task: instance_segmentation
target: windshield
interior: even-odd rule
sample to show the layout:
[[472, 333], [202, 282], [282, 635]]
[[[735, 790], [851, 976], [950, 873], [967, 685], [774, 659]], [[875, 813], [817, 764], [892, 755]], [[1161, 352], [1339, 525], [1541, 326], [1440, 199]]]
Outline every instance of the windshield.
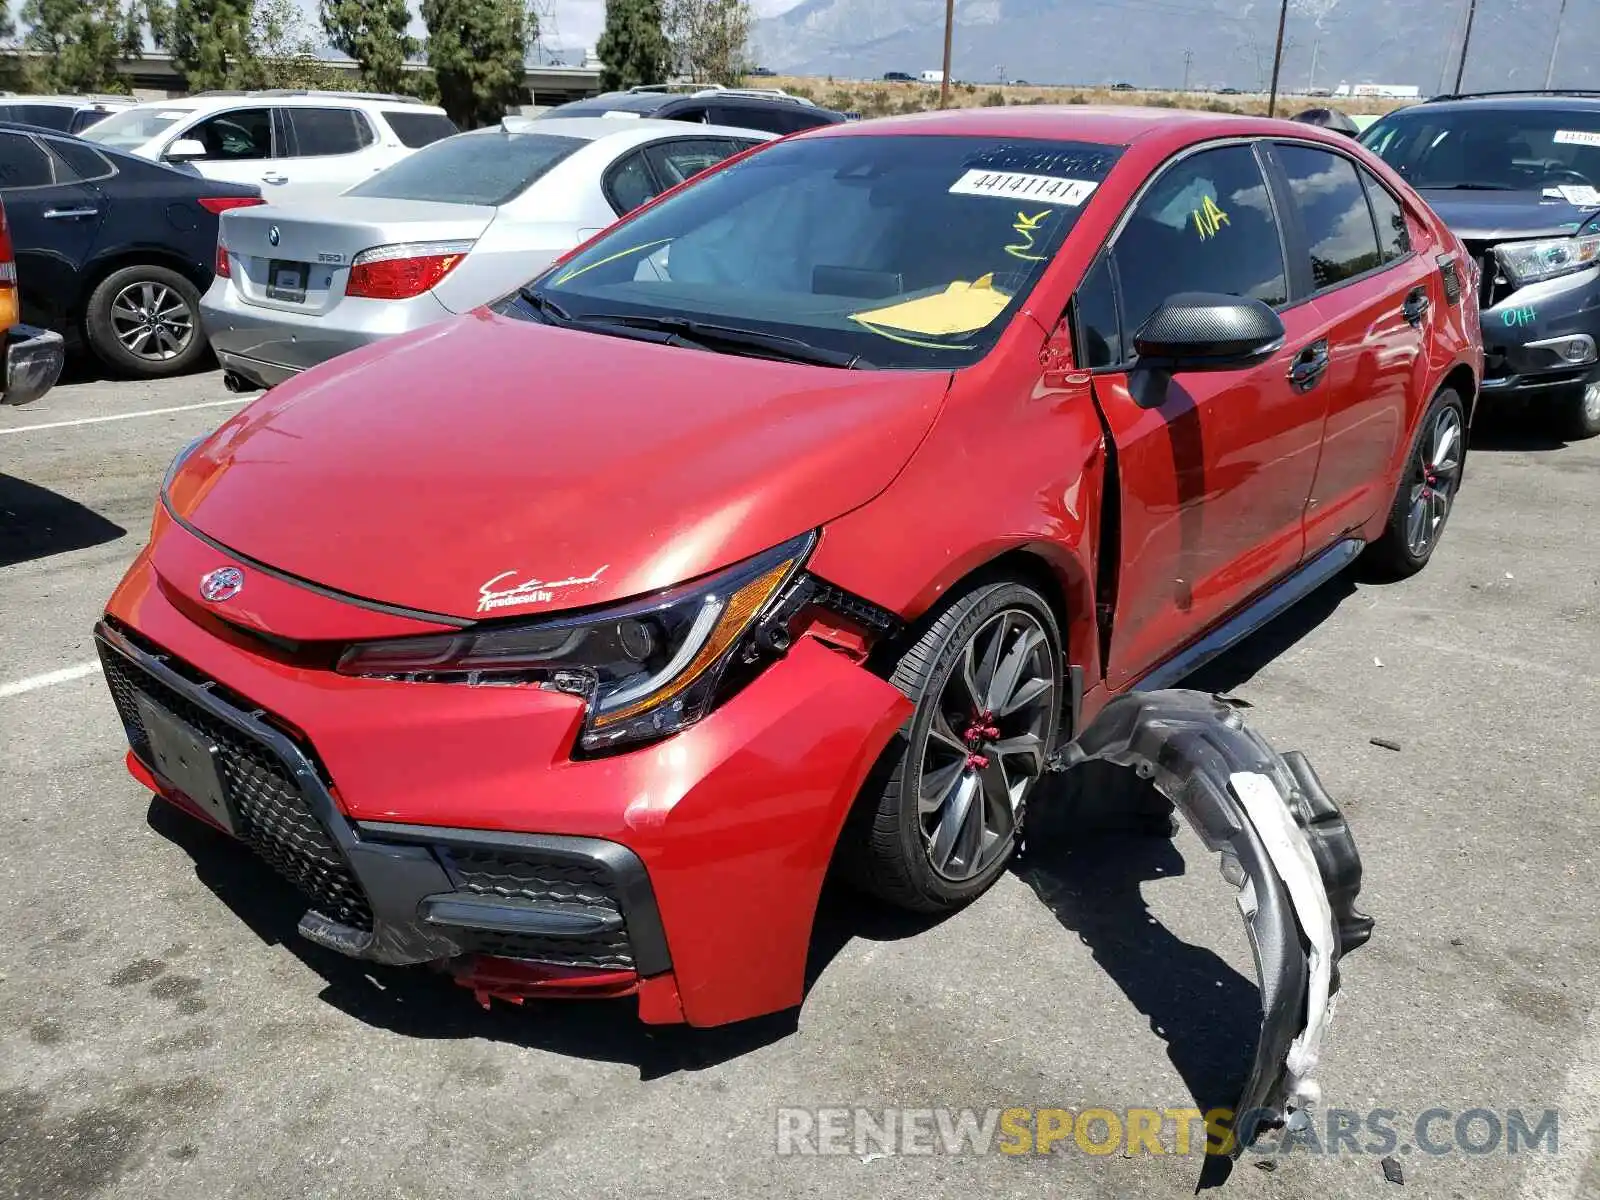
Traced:
[[1372, 126], [1360, 139], [1418, 189], [1480, 188], [1490, 190], [1547, 191], [1577, 204], [1600, 202], [1595, 190], [1600, 184], [1600, 110], [1484, 107], [1452, 109], [1421, 105], [1391, 114]]
[[567, 156], [588, 143], [581, 139], [543, 134], [509, 134], [500, 129], [452, 136], [432, 143], [347, 190], [346, 195], [379, 198], [496, 206], [510, 201]]
[[974, 363], [992, 346], [1074, 224], [1088, 199], [1119, 155], [1121, 148], [1056, 141], [919, 135], [829, 137], [780, 142], [700, 181], [622, 226], [538, 280], [534, 292], [577, 322], [622, 316], [688, 319], [791, 339], [881, 367], [948, 368]]
[[175, 124], [193, 115], [193, 109], [147, 108], [132, 108], [114, 114], [84, 130], [80, 136], [87, 140], [122, 149], [135, 149], [170, 129]]

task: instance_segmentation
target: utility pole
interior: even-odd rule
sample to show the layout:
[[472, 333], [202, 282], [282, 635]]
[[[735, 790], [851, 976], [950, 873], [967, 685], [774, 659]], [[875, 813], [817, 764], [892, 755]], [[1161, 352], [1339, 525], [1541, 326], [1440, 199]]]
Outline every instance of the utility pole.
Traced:
[[1186, 94], [1189, 90], [1190, 74], [1190, 69], [1193, 57], [1193, 51], [1190, 49], [1185, 49], [1183, 53], [1184, 62], [1183, 83], [1182, 89]]
[[943, 109], [948, 108], [952, 58], [952, 46], [955, 0], [946, 0], [943, 63], [939, 107]]
[[1284, 38], [1289, 0], [1282, 0], [1278, 27], [1269, 97], [1268, 117], [1274, 116], [1284, 44]]
[[1468, 0], [1467, 17], [1463, 37], [1460, 56], [1453, 90], [1453, 94], [1460, 94], [1465, 66], [1467, 59], [1477, 0]]
[[1567, 5], [1567, 0], [1561, 0], [1556, 23], [1556, 28], [1545, 79], [1545, 89], [1550, 90], [1553, 85], [1553, 80], [1561, 37], [1562, 26]]
[[1307, 89], [1308, 93], [1315, 90], [1315, 80], [1320, 48], [1321, 31], [1319, 30], [1313, 44], [1310, 72], [1308, 78]]

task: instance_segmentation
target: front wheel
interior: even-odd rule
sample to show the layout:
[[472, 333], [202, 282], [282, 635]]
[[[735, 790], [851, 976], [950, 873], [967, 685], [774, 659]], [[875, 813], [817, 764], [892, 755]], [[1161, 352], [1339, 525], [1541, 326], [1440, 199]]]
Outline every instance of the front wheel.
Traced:
[[1436, 395], [1424, 418], [1382, 536], [1369, 547], [1368, 556], [1382, 572], [1396, 579], [1417, 573], [1428, 562], [1441, 537], [1459, 487], [1466, 444], [1464, 409], [1459, 395], [1446, 388]]
[[1581, 440], [1600, 435], [1600, 381], [1587, 383], [1566, 401], [1562, 433], [1567, 440]]
[[1054, 747], [1064, 693], [1061, 638], [1054, 612], [1038, 591], [1019, 583], [989, 583], [952, 599], [898, 659], [889, 680], [917, 704], [913, 714], [863, 795], [841, 851], [846, 868], [860, 886], [898, 907], [923, 912], [945, 911], [977, 897], [999, 877], [1014, 851], [1026, 801]]
[[87, 303], [84, 320], [86, 339], [95, 356], [118, 373], [148, 378], [171, 376], [192, 368], [205, 353], [206, 341], [199, 320], [199, 290], [187, 279], [173, 270], [151, 264], [139, 264], [115, 270], [96, 286]]

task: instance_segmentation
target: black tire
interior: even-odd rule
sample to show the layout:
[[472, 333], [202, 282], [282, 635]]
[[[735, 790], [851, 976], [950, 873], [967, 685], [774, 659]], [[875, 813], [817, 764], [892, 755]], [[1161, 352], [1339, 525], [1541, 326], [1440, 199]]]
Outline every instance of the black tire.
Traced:
[[[199, 320], [199, 291], [189, 279], [168, 268], [151, 264], [137, 264], [117, 269], [100, 282], [91, 294], [84, 313], [85, 338], [90, 349], [105, 366], [120, 374], [146, 378], [167, 377], [193, 369], [206, 353], [207, 342]], [[132, 312], [149, 311], [153, 320], [145, 338], [134, 342], [135, 349], [130, 349], [118, 332], [128, 336]], [[143, 309], [141, 296], [155, 298], [159, 310]]]
[[[916, 708], [869, 778], [845, 829], [839, 857], [845, 874], [854, 884], [895, 906], [917, 912], [940, 912], [966, 904], [991, 886], [1007, 866], [1019, 835], [1025, 802], [1039, 776], [1029, 770], [1032, 751], [993, 753], [996, 748], [1019, 743], [1040, 733], [1038, 769], [1054, 750], [1065, 689], [1060, 629], [1049, 603], [1034, 589], [1016, 582], [989, 582], [954, 597], [922, 623], [920, 635], [899, 653], [889, 680], [916, 703]], [[1030, 700], [1024, 710], [991, 717], [990, 737], [975, 733], [969, 746], [986, 764], [980, 769], [951, 749], [947, 735], [933, 732], [934, 723], [959, 735], [981, 728], [975, 715], [964, 731], [949, 718], [951, 693], [973, 694], [962, 673], [968, 644], [994, 637], [1001, 643], [987, 687], [992, 696], [1014, 649], [1029, 680], [1049, 678], [1048, 698]], [[966, 804], [981, 825], [1004, 811], [988, 799], [1004, 791], [984, 786], [995, 780], [990, 763], [999, 763], [1002, 783], [1024, 782], [1020, 803], [1012, 802], [1012, 830], [1003, 838], [981, 827], [971, 855], [946, 853], [946, 866], [956, 863], [954, 875], [934, 867], [943, 814], [960, 812], [957, 797], [926, 815], [919, 809], [918, 789], [954, 767], [948, 797], [974, 779]], [[980, 692], [987, 659], [974, 655]], [[923, 768], [933, 761], [942, 765], [925, 775]], [[926, 821], [935, 821], [935, 831], [925, 832]]]
[[1575, 390], [1563, 405], [1560, 434], [1569, 441], [1583, 440], [1600, 435], [1600, 382], [1593, 382]]
[[[1435, 396], [1421, 422], [1389, 514], [1384, 533], [1366, 549], [1365, 559], [1379, 575], [1394, 580], [1415, 574], [1426, 565], [1439, 542], [1459, 489], [1466, 444], [1466, 424], [1463, 403], [1455, 391], [1446, 387]], [[1456, 433], [1452, 470], [1436, 471], [1427, 461], [1441, 420], [1453, 420]], [[1419, 495], [1425, 502], [1436, 493], [1444, 498], [1443, 514], [1435, 522], [1431, 510], [1424, 516], [1428, 537], [1419, 547], [1415, 539], [1416, 527], [1411, 524]]]

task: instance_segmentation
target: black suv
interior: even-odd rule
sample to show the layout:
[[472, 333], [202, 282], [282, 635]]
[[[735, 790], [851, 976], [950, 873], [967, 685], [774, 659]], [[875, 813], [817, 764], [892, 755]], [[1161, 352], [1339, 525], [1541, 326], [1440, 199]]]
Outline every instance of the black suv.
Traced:
[[784, 93], [723, 88], [684, 93], [648, 88], [635, 88], [560, 105], [542, 115], [553, 117], [573, 117], [621, 114], [751, 129], [782, 135], [846, 121], [846, 115]]
[[1376, 122], [1360, 138], [1411, 183], [1467, 246], [1480, 267], [1480, 298], [1486, 361], [1483, 395], [1522, 397], [1547, 410], [1569, 438], [1600, 435], [1600, 157], [1600, 93], [1542, 92], [1451, 96], [1399, 110]]

